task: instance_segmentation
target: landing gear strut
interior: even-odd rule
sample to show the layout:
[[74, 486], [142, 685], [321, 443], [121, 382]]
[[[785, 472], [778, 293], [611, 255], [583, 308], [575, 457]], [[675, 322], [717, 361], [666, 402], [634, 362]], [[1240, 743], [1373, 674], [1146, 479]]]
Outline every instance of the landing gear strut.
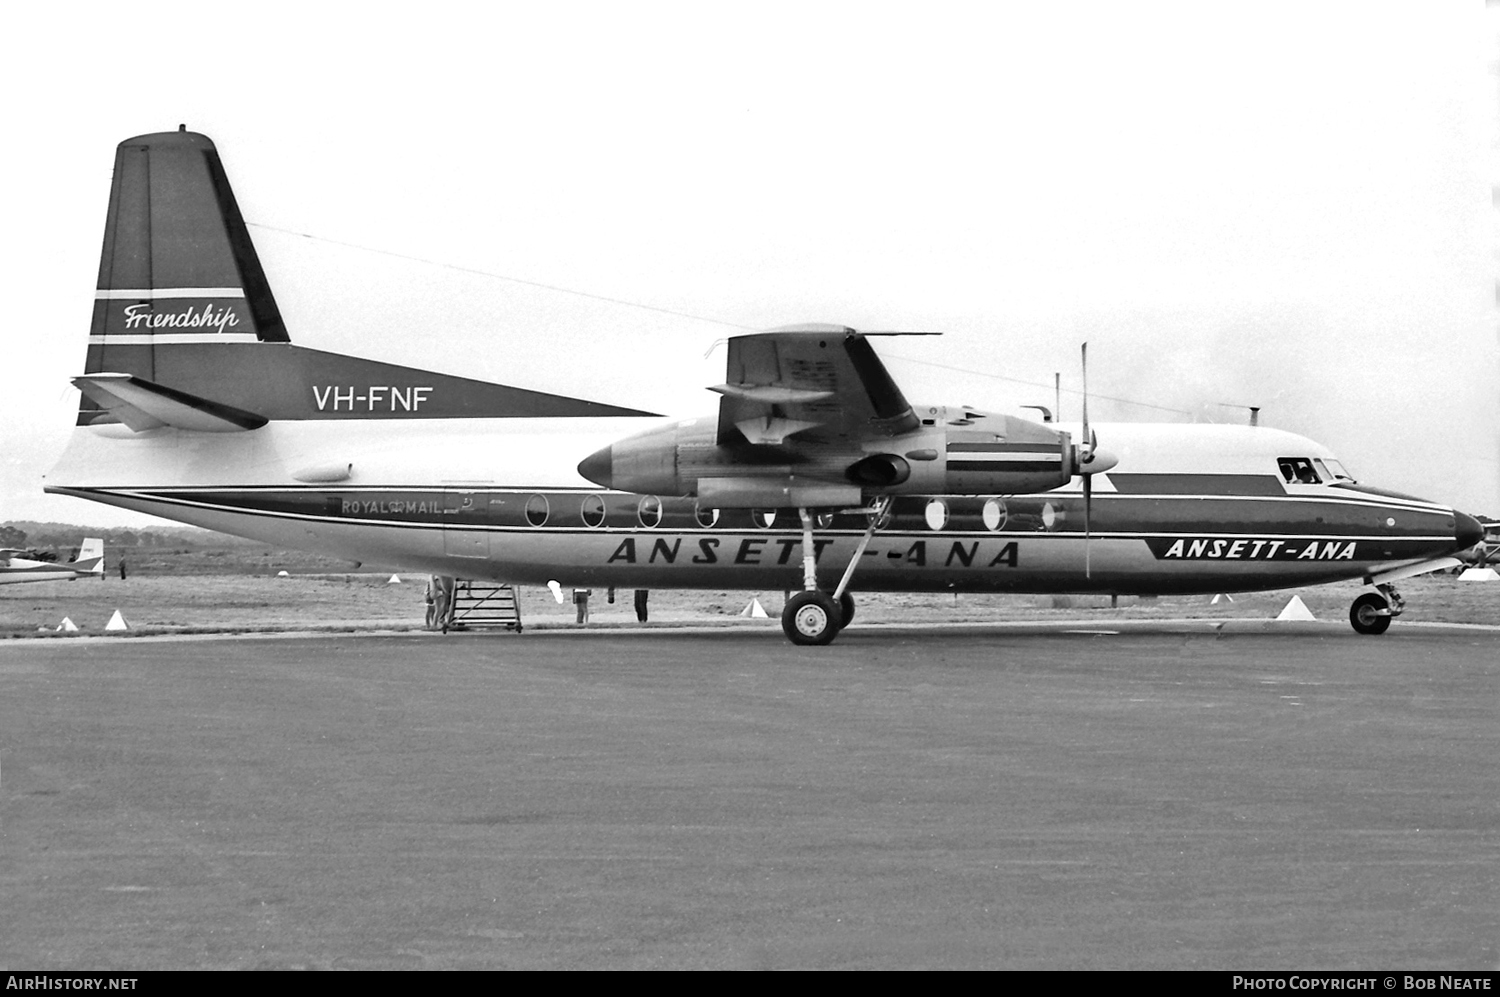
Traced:
[[883, 497], [863, 511], [869, 516], [869, 523], [837, 587], [831, 595], [820, 590], [817, 586], [813, 515], [806, 507], [798, 510], [802, 526], [803, 572], [803, 589], [788, 600], [782, 612], [782, 627], [789, 640], [798, 645], [827, 645], [854, 617], [856, 604], [846, 589], [875, 531], [882, 525], [890, 504], [889, 497]]
[[1384, 633], [1389, 627], [1392, 619], [1404, 611], [1404, 600], [1391, 584], [1385, 583], [1376, 586], [1380, 593], [1365, 593], [1355, 600], [1350, 609], [1350, 621], [1354, 630], [1360, 634], [1377, 635]]

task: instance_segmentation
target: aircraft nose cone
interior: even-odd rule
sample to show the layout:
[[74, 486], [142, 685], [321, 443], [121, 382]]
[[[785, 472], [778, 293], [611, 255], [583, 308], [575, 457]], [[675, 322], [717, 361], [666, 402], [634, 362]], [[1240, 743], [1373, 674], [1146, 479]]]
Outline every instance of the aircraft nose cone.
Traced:
[[577, 467], [578, 473], [586, 479], [606, 488], [612, 487], [613, 469], [613, 461], [612, 446], [607, 446], [586, 457]]
[[1482, 524], [1474, 518], [1463, 513], [1455, 512], [1455, 526], [1456, 550], [1465, 550], [1480, 542], [1485, 537], [1485, 530]]

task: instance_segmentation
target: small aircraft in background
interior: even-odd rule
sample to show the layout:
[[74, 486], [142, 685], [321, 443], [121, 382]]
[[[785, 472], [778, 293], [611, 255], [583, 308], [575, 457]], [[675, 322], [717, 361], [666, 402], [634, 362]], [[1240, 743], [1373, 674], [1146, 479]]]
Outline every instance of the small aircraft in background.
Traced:
[[1264, 590], [1358, 579], [1373, 587], [1350, 606], [1354, 630], [1378, 635], [1404, 607], [1394, 582], [1459, 563], [1452, 555], [1481, 541], [1482, 525], [1447, 505], [1359, 484], [1326, 448], [1302, 436], [1266, 427], [1123, 423], [1065, 427], [971, 408], [908, 402], [864, 333], [839, 325], [803, 325], [730, 338], [717, 415], [676, 422], [648, 412], [293, 345], [212, 141], [183, 129], [122, 141], [116, 159], [75, 428], [46, 489], [335, 558], [453, 577], [572, 587], [793, 590], [780, 622], [794, 644], [829, 644], [854, 616], [852, 591], [1185, 594]]
[[75, 561], [64, 563], [41, 561], [23, 557], [26, 551], [14, 549], [0, 549], [0, 584], [65, 580], [73, 580], [86, 577], [102, 577], [104, 572], [104, 547], [102, 538], [84, 538]]
[[1485, 568], [1500, 562], [1500, 521], [1488, 520], [1476, 516], [1485, 532], [1483, 539], [1472, 547], [1457, 554], [1465, 567]]

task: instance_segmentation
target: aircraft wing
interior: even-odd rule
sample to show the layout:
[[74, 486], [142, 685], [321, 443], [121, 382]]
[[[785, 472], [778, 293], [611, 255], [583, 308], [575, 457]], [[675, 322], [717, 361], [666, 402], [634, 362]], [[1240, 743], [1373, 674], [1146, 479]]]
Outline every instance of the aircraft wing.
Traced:
[[726, 383], [710, 388], [721, 395], [717, 437], [718, 444], [780, 445], [791, 435], [802, 433], [821, 439], [860, 439], [898, 435], [915, 429], [921, 422], [864, 335], [843, 326], [801, 326], [730, 338], [729, 343]]

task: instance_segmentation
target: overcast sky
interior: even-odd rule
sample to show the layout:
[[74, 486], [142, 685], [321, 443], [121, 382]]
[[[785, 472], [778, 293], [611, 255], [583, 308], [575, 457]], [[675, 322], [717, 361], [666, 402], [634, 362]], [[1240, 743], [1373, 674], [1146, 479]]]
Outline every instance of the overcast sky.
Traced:
[[1491, 190], [1496, 145], [1496, 16], [1478, 3], [1147, 3], [763, 4], [212, 5], [135, 3], [78, 14], [10, 13], [1, 76], [9, 151], [4, 167], [5, 389], [0, 394], [0, 517], [139, 524], [146, 518], [41, 493], [39, 478], [66, 440], [78, 399], [67, 378], [81, 372], [115, 145], [128, 136], [186, 125], [217, 142], [295, 343], [683, 415], [713, 412], [724, 352], [703, 359], [712, 342], [743, 329], [822, 320], [868, 329], [943, 330], [942, 339], [882, 340], [877, 346], [912, 399], [999, 408], [1052, 401], [1052, 372], [1078, 387], [1078, 343], [1089, 340], [1091, 389], [1144, 404], [1090, 403], [1095, 419], [1242, 421], [1237, 405], [1261, 405], [1262, 421], [1327, 443], [1362, 480], [1500, 515], [1500, 389]]

